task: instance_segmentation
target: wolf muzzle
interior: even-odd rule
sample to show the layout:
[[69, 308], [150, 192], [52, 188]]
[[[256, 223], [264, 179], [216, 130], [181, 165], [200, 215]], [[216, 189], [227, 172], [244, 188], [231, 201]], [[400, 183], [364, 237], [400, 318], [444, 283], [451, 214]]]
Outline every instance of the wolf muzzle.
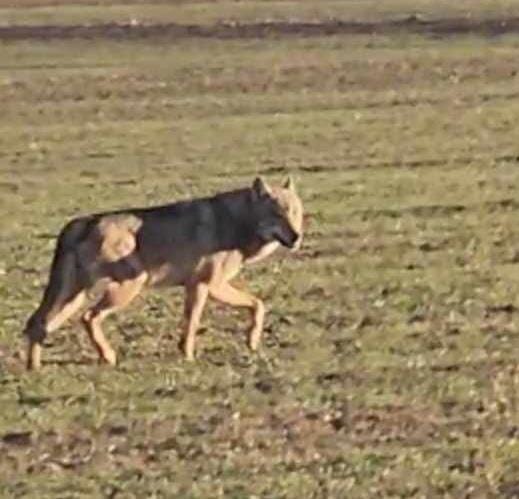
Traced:
[[290, 229], [287, 233], [279, 234], [278, 239], [281, 244], [286, 247], [290, 249], [295, 249], [298, 241], [299, 241], [300, 237], [293, 229]]
[[298, 251], [301, 247], [303, 238], [301, 234], [299, 234], [297, 239], [293, 246], [290, 249], [291, 252]]

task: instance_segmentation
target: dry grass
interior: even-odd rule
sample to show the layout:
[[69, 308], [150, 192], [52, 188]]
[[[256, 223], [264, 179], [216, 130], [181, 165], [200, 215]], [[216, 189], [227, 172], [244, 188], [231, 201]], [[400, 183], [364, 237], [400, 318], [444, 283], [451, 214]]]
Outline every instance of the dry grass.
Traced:
[[[519, 331], [517, 321], [519, 217], [516, 53], [518, 36], [430, 38], [401, 34], [390, 36], [347, 36], [238, 40], [119, 40], [20, 41], [2, 44], [0, 68], [0, 298], [0, 494], [6, 497], [176, 497], [188, 498], [409, 497], [514, 497], [518, 492], [519, 457], [517, 400]], [[266, 299], [270, 310], [262, 353], [250, 355], [244, 342], [245, 317], [214, 306], [209, 309], [200, 339], [200, 360], [189, 366], [175, 349], [181, 296], [175, 291], [153, 292], [107, 326], [122, 361], [116, 371], [100, 366], [76, 323], [50, 336], [45, 368], [38, 375], [23, 372], [22, 325], [39, 298], [47, 273], [54, 236], [66, 219], [83, 212], [133, 205], [148, 205], [244, 185], [260, 172], [274, 181], [291, 172], [298, 180], [309, 214], [306, 242], [299, 256], [283, 256], [248, 270], [240, 280]], [[491, 16], [503, 13], [480, 1], [473, 9]], [[221, 15], [217, 4], [205, 5], [207, 19]], [[393, 3], [392, 16], [404, 12], [403, 3]], [[167, 8], [196, 9], [193, 2]], [[240, 1], [237, 8], [252, 8], [252, 3]], [[292, 3], [273, 2], [277, 9]]]

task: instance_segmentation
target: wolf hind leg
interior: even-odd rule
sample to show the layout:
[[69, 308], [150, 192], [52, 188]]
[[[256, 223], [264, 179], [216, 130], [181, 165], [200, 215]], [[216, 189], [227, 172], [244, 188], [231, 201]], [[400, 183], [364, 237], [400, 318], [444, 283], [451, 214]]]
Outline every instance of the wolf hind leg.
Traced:
[[85, 312], [82, 318], [83, 324], [87, 332], [89, 337], [97, 351], [101, 360], [111, 365], [116, 365], [116, 354], [104, 335], [101, 326], [102, 323], [108, 316], [125, 307], [140, 293], [147, 279], [147, 273], [143, 272], [136, 277], [119, 282], [113, 281], [109, 283], [105, 293], [97, 304]]
[[41, 349], [42, 343], [48, 332], [54, 332], [73, 315], [75, 314], [85, 301], [86, 292], [83, 290], [71, 298], [55, 316], [52, 317], [47, 324], [41, 323], [38, 326], [28, 330], [27, 334], [29, 338], [28, 365], [28, 369], [38, 369], [41, 365]]
[[75, 262], [75, 255], [71, 253], [59, 255], [59, 261], [53, 266], [47, 287], [40, 305], [29, 319], [25, 328], [25, 334], [28, 339], [27, 369], [37, 369], [41, 368], [41, 348], [48, 332], [55, 331], [79, 309], [85, 300], [86, 295], [85, 288], [78, 277]]

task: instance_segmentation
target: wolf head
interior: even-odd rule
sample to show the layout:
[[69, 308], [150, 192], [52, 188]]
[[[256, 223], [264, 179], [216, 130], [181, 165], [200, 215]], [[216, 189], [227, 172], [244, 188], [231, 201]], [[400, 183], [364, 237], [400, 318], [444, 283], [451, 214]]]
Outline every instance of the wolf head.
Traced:
[[281, 187], [269, 187], [262, 178], [256, 178], [252, 187], [253, 204], [257, 225], [256, 234], [267, 243], [275, 241], [280, 243], [284, 246], [295, 250], [300, 246], [302, 239], [303, 211], [302, 203], [297, 193], [293, 180], [289, 177]]

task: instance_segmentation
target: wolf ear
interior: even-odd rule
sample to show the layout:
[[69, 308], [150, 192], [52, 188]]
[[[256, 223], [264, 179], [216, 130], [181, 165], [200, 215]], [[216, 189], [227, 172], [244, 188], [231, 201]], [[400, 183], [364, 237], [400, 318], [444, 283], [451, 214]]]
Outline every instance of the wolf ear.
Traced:
[[269, 187], [266, 183], [261, 177], [257, 177], [254, 181], [252, 189], [253, 189], [253, 192], [257, 198], [261, 198], [261, 197], [270, 195], [271, 191]]
[[283, 184], [283, 188], [287, 189], [293, 192], [295, 192], [295, 183], [292, 177], [293, 176], [288, 176], [285, 180]]

